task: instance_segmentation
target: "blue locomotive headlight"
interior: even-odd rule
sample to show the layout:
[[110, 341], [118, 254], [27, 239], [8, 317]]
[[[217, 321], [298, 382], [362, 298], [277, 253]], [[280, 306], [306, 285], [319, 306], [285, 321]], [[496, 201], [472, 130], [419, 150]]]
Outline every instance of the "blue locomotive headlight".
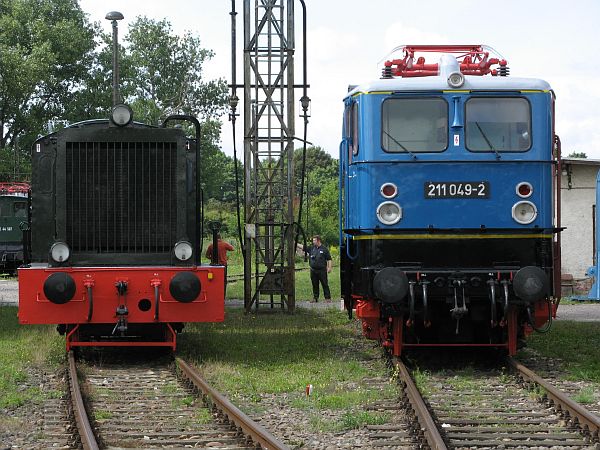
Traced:
[[449, 86], [453, 88], [457, 88], [461, 87], [464, 83], [465, 79], [464, 75], [460, 72], [452, 72], [448, 77], [447, 81]]
[[180, 272], [173, 277], [170, 282], [169, 287], [170, 294], [178, 301], [184, 303], [189, 303], [196, 299], [200, 293], [201, 289], [201, 283], [197, 276], [191, 272]]
[[53, 260], [58, 263], [62, 263], [68, 260], [70, 256], [70, 250], [67, 244], [59, 241], [54, 243], [51, 247], [50, 251], [50, 255]]
[[44, 294], [49, 301], [56, 304], [64, 304], [71, 300], [75, 294], [76, 288], [75, 282], [71, 276], [63, 272], [57, 272], [49, 276], [45, 281], [43, 286]]
[[534, 203], [527, 201], [521, 201], [512, 206], [512, 216], [514, 220], [520, 224], [524, 224], [524, 225], [532, 223], [536, 219], [537, 215], [537, 209]]
[[376, 213], [379, 221], [386, 225], [393, 225], [399, 222], [402, 217], [402, 210], [400, 206], [395, 202], [387, 201], [380, 204], [377, 209]]

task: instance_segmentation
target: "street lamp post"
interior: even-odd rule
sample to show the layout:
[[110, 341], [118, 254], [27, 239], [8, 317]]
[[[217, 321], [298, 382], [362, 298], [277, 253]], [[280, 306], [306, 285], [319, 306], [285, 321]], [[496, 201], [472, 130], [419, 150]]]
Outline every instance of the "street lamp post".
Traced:
[[123, 14], [117, 11], [111, 11], [104, 17], [108, 20], [112, 20], [113, 40], [113, 106], [117, 105], [120, 101], [119, 94], [119, 77], [118, 54], [118, 21], [124, 18]]

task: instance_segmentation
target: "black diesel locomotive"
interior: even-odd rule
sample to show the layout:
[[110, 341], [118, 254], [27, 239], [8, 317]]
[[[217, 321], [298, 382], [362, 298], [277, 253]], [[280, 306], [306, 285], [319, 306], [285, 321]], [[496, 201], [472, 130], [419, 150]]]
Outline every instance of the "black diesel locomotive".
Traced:
[[[131, 109], [124, 105], [116, 105], [110, 119], [81, 122], [41, 138], [34, 145], [32, 154], [31, 243], [32, 264], [19, 269], [19, 321], [24, 324], [49, 323], [59, 324], [59, 330], [67, 333], [67, 349], [73, 346], [126, 345], [176, 347], [176, 331], [180, 331], [184, 322], [222, 321], [224, 317], [224, 267], [201, 264], [201, 207], [199, 155], [199, 122], [191, 116], [170, 116], [160, 128], [133, 122]], [[176, 119], [191, 122], [196, 131], [196, 139], [190, 139], [182, 129], [166, 127]]]

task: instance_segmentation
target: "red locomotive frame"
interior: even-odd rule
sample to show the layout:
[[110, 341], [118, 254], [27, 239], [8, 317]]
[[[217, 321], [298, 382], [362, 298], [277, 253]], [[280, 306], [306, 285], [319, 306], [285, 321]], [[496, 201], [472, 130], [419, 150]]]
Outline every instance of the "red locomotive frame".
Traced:
[[[224, 266], [199, 266], [182, 268], [172, 267], [116, 267], [38, 268], [19, 268], [19, 323], [24, 324], [43, 324], [52, 323], [68, 325], [66, 342], [67, 350], [77, 346], [159, 346], [176, 348], [176, 336], [172, 324], [184, 322], [220, 322], [224, 320]], [[90, 341], [80, 339], [79, 332], [82, 327], [104, 324], [115, 325], [120, 317], [116, 309], [123, 305], [127, 307], [126, 321], [130, 324], [155, 324], [164, 326], [165, 336], [163, 341], [140, 340]], [[45, 296], [43, 286], [48, 277], [55, 273], [67, 273], [75, 282], [76, 289], [73, 299], [63, 304], [53, 303]], [[200, 292], [196, 299], [189, 302], [177, 301], [169, 292], [169, 283], [174, 276], [183, 272], [193, 273], [200, 281]], [[115, 286], [121, 282], [128, 286], [122, 296]]]

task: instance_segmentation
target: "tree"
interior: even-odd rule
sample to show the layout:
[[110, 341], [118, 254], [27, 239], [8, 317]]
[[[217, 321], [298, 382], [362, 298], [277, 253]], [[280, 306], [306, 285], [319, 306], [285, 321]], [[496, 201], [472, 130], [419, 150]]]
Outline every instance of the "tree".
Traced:
[[337, 178], [331, 178], [322, 185], [320, 194], [313, 198], [310, 205], [309, 226], [310, 229], [305, 231], [311, 234], [319, 234], [324, 242], [328, 245], [338, 244], [338, 226], [339, 220], [338, 213], [339, 209], [338, 194], [338, 182]]
[[166, 20], [157, 21], [139, 16], [130, 26], [126, 39], [127, 45], [126, 54], [123, 59], [129, 64], [130, 78], [124, 80], [124, 90], [132, 107], [140, 119], [148, 123], [155, 123], [166, 115], [178, 113], [197, 115], [204, 120], [217, 118], [224, 112], [227, 100], [227, 87], [224, 80], [204, 81], [202, 77], [203, 65], [214, 56], [214, 52], [202, 48], [200, 39], [188, 32], [181, 36], [173, 34], [170, 23]]
[[[314, 177], [314, 183], [307, 182], [305, 177], [304, 191], [305, 195], [317, 195], [320, 191], [322, 183], [332, 178], [337, 178], [338, 174], [338, 161], [319, 146], [313, 146], [306, 149], [305, 173], [319, 174]], [[300, 191], [303, 165], [302, 160], [303, 149], [299, 148], [294, 151], [295, 188], [297, 195], [300, 195]]]
[[[307, 147], [306, 155], [303, 206], [301, 224], [304, 228], [305, 233], [312, 234], [320, 234], [328, 246], [337, 242], [338, 204], [338, 161], [320, 147]], [[294, 150], [295, 183], [296, 195], [300, 196], [302, 173], [302, 148]]]
[[[206, 198], [223, 199], [224, 180], [222, 174], [228, 164], [227, 158], [220, 150], [218, 146], [221, 124], [218, 118], [225, 110], [227, 102], [227, 87], [224, 79], [204, 81], [202, 73], [204, 64], [212, 58], [214, 53], [201, 47], [200, 39], [189, 32], [181, 36], [175, 35], [169, 22], [165, 19], [158, 21], [139, 16], [130, 26], [124, 41], [121, 58], [122, 78], [121, 94], [123, 98], [133, 109], [136, 120], [151, 124], [157, 124], [170, 114], [188, 114], [199, 118], [201, 122], [201, 147], [202, 181]], [[100, 56], [96, 78], [106, 77], [109, 72], [102, 68], [110, 60], [110, 46], [106, 45]], [[109, 42], [108, 34], [104, 39]]]
[[573, 152], [566, 157], [568, 158], [576, 158], [587, 159], [587, 154], [583, 152]]
[[20, 138], [20, 146], [27, 154], [31, 144], [38, 134], [44, 133], [48, 122], [65, 116], [65, 108], [74, 98], [77, 88], [82, 84], [93, 57], [95, 27], [90, 24], [76, 0], [0, 0], [0, 148], [13, 147], [16, 139]]

